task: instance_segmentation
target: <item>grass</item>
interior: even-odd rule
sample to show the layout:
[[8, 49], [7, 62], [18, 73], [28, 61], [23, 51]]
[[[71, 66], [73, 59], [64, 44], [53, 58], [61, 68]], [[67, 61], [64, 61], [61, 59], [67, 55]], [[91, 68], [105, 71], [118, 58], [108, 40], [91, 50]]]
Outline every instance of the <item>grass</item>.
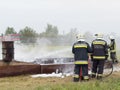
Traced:
[[78, 82], [76, 83], [72, 81], [72, 77], [58, 78], [33, 78], [29, 76], [31, 75], [20, 76], [10, 77], [0, 78], [0, 90], [120, 90], [120, 77], [118, 72], [117, 74], [113, 74], [113, 75], [107, 78], [104, 78], [103, 81], [93, 80], [91, 80], [87, 82]]

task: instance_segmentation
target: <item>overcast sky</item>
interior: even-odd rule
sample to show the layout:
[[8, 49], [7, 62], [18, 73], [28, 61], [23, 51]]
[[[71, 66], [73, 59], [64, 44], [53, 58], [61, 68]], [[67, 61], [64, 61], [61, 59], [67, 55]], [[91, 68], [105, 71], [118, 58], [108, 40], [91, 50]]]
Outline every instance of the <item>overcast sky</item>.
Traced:
[[28, 26], [32, 28], [38, 32], [44, 32], [47, 25], [47, 23], [57, 26], [61, 34], [62, 32], [63, 34], [63, 30], [66, 34], [72, 28], [77, 28], [78, 31], [83, 33], [84, 32], [89, 31], [93, 33], [101, 32], [102, 33], [108, 33], [108, 34], [112, 32], [119, 34], [120, 34], [120, 0], [0, 0], [0, 33], [4, 33], [4, 32], [8, 26], [10, 27], [14, 27], [15, 30], [18, 31], [26, 26]]

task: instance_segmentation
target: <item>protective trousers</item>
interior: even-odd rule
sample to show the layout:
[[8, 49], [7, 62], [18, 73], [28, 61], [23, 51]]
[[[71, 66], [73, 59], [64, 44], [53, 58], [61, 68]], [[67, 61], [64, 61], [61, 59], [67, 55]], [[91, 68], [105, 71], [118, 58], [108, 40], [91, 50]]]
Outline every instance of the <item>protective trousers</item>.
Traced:
[[[83, 65], [77, 64], [75, 64], [74, 73], [75, 74], [74, 77], [74, 82], [78, 82], [81, 78], [81, 81], [83, 79], [84, 80], [88, 80], [89, 79], [88, 74], [88, 64]], [[82, 76], [79, 75], [82, 74]]]
[[101, 77], [102, 79], [102, 75], [103, 73], [105, 60], [93, 60], [92, 75], [92, 78], [95, 78], [97, 74], [97, 78]]
[[110, 55], [110, 57], [113, 63], [117, 62], [116, 53], [117, 52], [111, 52]]

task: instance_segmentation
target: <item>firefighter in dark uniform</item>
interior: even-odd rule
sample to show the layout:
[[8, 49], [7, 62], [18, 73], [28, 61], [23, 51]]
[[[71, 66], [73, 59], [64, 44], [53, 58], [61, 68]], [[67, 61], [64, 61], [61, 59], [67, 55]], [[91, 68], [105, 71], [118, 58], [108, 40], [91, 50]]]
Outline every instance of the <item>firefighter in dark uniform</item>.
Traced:
[[92, 45], [91, 46], [92, 50], [93, 50], [91, 55], [93, 55], [91, 57], [93, 62], [92, 69], [92, 78], [96, 78], [97, 76], [97, 79], [102, 79], [102, 75], [103, 73], [105, 60], [107, 60], [108, 56], [108, 48], [107, 43], [104, 39], [103, 41], [103, 35], [101, 34], [97, 34], [94, 36], [98, 37], [96, 39], [92, 41]]
[[114, 37], [111, 35], [110, 37], [110, 41], [111, 41], [109, 46], [110, 52], [110, 57], [113, 63], [118, 63], [118, 61], [116, 55], [116, 45]]
[[76, 39], [77, 37], [77, 42], [73, 44], [72, 51], [72, 52], [74, 55], [74, 61], [75, 65], [74, 70], [74, 79], [73, 77], [74, 82], [78, 82], [80, 79], [80, 73], [82, 73], [83, 80], [87, 81], [88, 79], [89, 81], [88, 70], [88, 56], [89, 58], [88, 53], [92, 53], [90, 52], [92, 51], [90, 46], [89, 45], [85, 40], [84, 35], [78, 34], [80, 35], [77, 35]]

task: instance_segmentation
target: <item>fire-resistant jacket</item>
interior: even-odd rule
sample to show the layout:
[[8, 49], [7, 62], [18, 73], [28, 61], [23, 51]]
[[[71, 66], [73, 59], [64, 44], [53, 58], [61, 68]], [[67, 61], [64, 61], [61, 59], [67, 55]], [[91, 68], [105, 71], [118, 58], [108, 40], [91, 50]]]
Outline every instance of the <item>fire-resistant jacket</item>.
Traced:
[[93, 40], [93, 41], [91, 46], [93, 51], [92, 52], [92, 59], [95, 60], [93, 59], [97, 60], [95, 59], [100, 60], [105, 60], [108, 55], [108, 49], [107, 42], [104, 40], [100, 39], [97, 39]]
[[112, 39], [110, 45], [109, 44], [110, 52], [116, 52], [116, 44], [114, 39]]
[[72, 53], [74, 54], [75, 64], [88, 64], [88, 53], [91, 53], [92, 49], [91, 51], [91, 48], [87, 42], [83, 41], [79, 41], [75, 43], [74, 42], [72, 49]]

